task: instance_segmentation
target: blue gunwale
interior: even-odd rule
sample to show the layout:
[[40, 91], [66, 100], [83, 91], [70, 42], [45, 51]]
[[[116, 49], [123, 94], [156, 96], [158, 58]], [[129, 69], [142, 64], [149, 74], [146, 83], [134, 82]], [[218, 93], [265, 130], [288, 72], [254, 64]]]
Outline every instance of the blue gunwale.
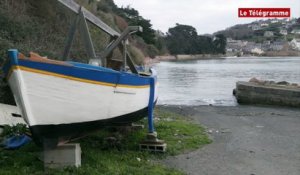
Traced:
[[138, 87], [149, 86], [151, 77], [156, 79], [156, 73], [153, 73], [152, 76], [147, 77], [129, 73], [116, 71], [111, 69], [97, 66], [74, 62], [65, 62], [69, 65], [61, 65], [34, 61], [22, 59], [16, 59], [10, 57], [8, 61], [4, 64], [3, 69], [4, 73], [7, 78], [12, 70], [17, 67], [21, 67], [28, 68], [34, 70], [47, 72], [64, 76], [72, 77], [85, 80], [105, 83], [120, 86], [125, 86]]

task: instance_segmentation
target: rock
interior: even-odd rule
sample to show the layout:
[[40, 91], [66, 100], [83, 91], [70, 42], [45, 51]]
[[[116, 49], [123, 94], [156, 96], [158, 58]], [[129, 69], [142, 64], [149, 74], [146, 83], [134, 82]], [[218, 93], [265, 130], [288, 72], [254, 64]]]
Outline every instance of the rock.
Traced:
[[236, 93], [236, 89], [233, 89], [233, 94], [235, 97]]
[[291, 86], [293, 86], [297, 87], [299, 85], [296, 83], [292, 83]]
[[255, 153], [255, 151], [250, 150], [249, 153]]
[[259, 81], [258, 79], [254, 77], [250, 79], [249, 82], [256, 83], [260, 83], [260, 79]]
[[277, 82], [277, 85], [288, 85], [291, 84], [285, 81], [280, 81], [282, 82]]
[[260, 84], [260, 85], [265, 84], [265, 81], [260, 80], [254, 77], [250, 79], [249, 82], [253, 83]]
[[265, 85], [275, 85], [277, 83], [274, 81], [265, 81]]

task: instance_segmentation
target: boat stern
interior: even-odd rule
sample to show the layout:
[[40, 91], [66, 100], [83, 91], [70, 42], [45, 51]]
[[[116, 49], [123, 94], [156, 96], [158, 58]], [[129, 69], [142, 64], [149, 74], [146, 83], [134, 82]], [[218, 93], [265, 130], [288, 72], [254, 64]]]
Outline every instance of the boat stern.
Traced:
[[19, 53], [17, 49], [11, 49], [9, 50], [8, 51], [8, 57], [5, 61], [2, 67], [2, 69], [4, 73], [4, 75], [7, 81], [8, 81], [9, 77], [12, 72], [12, 70], [13, 66], [17, 66], [18, 64], [18, 57]]

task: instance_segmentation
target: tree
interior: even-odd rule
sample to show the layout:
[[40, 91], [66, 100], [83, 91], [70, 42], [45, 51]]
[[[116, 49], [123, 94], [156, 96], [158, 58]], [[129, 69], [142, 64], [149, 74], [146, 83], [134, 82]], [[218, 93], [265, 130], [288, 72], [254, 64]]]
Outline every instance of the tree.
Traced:
[[127, 20], [129, 25], [135, 26], [139, 26], [143, 27], [143, 32], [138, 32], [137, 35], [143, 38], [144, 41], [148, 44], [155, 44], [155, 30], [152, 29], [152, 25], [150, 22], [150, 20], [145, 19], [141, 16], [140, 16], [138, 11], [133, 8], [132, 8], [129, 6], [125, 7], [119, 8], [118, 13], [119, 15]]
[[214, 39], [213, 42], [214, 48], [215, 46], [215, 51], [216, 53], [220, 53], [224, 54], [227, 52], [225, 51], [227, 43], [226, 38], [223, 34], [217, 34]]
[[160, 55], [164, 55], [164, 54], [168, 53], [168, 48], [167, 50], [166, 42], [164, 34], [161, 33], [163, 32], [157, 31], [156, 34], [156, 41], [155, 46], [158, 50]]
[[197, 37], [197, 41], [198, 53], [201, 54], [206, 54], [213, 53], [214, 51], [214, 47], [213, 42], [211, 37], [205, 36], [199, 36]]
[[[98, 2], [97, 6], [97, 10], [100, 10], [104, 12], [108, 13], [116, 11], [118, 11], [118, 7], [117, 6], [113, 1], [114, 0], [102, 0]], [[94, 0], [89, 0], [89, 4], [94, 2]]]
[[197, 35], [197, 32], [195, 28], [191, 26], [187, 25], [176, 24], [176, 26], [172, 28], [169, 28], [166, 39], [167, 47], [171, 54], [199, 54], [220, 53], [225, 53], [226, 43], [226, 37], [222, 34], [217, 34], [212, 40], [212, 37], [208, 36], [203, 36]]
[[172, 28], [169, 28], [166, 39], [168, 48], [171, 54], [193, 54], [197, 53], [197, 32], [195, 28], [191, 26], [187, 25], [176, 24], [176, 26]]

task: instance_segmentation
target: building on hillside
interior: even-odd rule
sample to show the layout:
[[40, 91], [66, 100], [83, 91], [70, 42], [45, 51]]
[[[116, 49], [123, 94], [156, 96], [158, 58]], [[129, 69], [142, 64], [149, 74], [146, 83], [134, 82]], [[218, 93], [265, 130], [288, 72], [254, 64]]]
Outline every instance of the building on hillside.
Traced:
[[297, 39], [295, 38], [289, 43], [292, 48], [296, 50], [299, 50], [300, 52], [300, 39]]
[[262, 47], [261, 45], [262, 50], [266, 51], [271, 50], [270, 48], [271, 42], [269, 41], [265, 41], [262, 43]]
[[290, 23], [287, 23], [285, 26], [286, 29], [288, 29], [292, 27], [294, 25]]
[[267, 23], [261, 23], [260, 25], [262, 28], [267, 27], [270, 25]]
[[264, 36], [265, 37], [273, 37], [274, 36], [274, 32], [270, 31], [265, 31]]
[[257, 55], [261, 55], [265, 52], [260, 48], [255, 47], [255, 48], [251, 50], [251, 53]]
[[261, 30], [261, 26], [257, 24], [253, 24], [255, 25], [252, 25], [251, 29], [254, 31]]
[[271, 41], [267, 40], [263, 42], [263, 44], [270, 45], [271, 43]]
[[242, 48], [246, 45], [247, 41], [238, 40], [234, 40], [231, 38], [227, 38], [227, 42], [226, 51], [229, 52], [238, 53], [236, 52], [241, 52]]
[[293, 25], [296, 24], [297, 20], [295, 19], [293, 19], [289, 22]]
[[253, 52], [255, 52], [262, 48], [262, 44], [253, 42], [248, 42], [246, 46], [245, 47], [244, 46], [242, 51], [247, 54], [253, 54]]
[[291, 33], [294, 34], [300, 34], [300, 29], [294, 29], [294, 31], [293, 29]]
[[279, 51], [283, 49], [285, 44], [285, 42], [281, 41], [276, 41], [270, 44], [270, 50], [275, 51]]
[[287, 33], [289, 32], [285, 29], [281, 29], [280, 32], [280, 34], [285, 35], [289, 34]]

